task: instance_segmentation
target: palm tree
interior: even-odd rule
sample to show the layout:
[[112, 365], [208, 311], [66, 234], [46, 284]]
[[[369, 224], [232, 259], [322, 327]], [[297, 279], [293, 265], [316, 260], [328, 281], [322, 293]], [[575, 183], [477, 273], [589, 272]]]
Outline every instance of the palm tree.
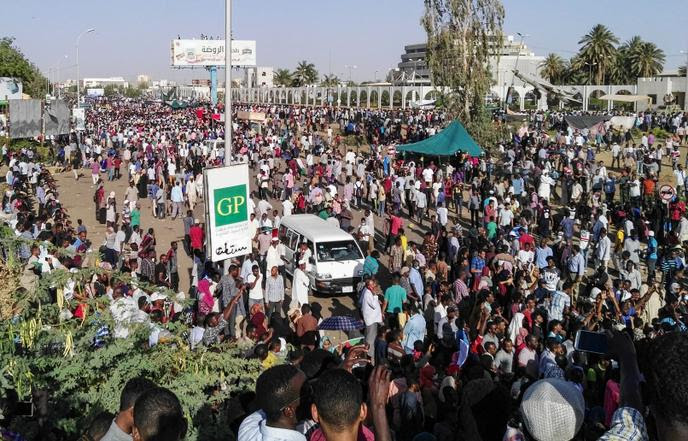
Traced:
[[633, 37], [618, 47], [614, 64], [608, 75], [611, 81], [618, 84], [627, 84], [632, 83], [635, 79], [631, 58], [631, 54], [638, 50], [638, 49], [643, 43], [641, 36], [633, 36]]
[[335, 87], [341, 83], [340, 79], [335, 75], [325, 75], [322, 80], [321, 85], [327, 87]]
[[288, 87], [292, 85], [292, 75], [288, 69], [277, 69], [274, 74], [273, 81], [275, 85], [280, 86]]
[[633, 49], [630, 54], [630, 58], [633, 71], [635, 77], [650, 77], [656, 75], [662, 71], [665, 58], [664, 51], [651, 42], [642, 42], [639, 46]]
[[563, 75], [566, 67], [563, 58], [557, 54], [550, 53], [546, 58], [539, 66], [541, 68], [540, 75], [551, 83], [554, 84], [560, 84], [563, 79]]
[[595, 84], [600, 84], [605, 80], [606, 76], [612, 69], [616, 61], [616, 56], [617, 50], [615, 46], [619, 42], [617, 37], [604, 25], [599, 24], [594, 26], [592, 30], [577, 43], [582, 45], [578, 55], [581, 61], [580, 67], [588, 67], [594, 74]]
[[294, 80], [297, 85], [301, 86], [317, 82], [318, 77], [318, 73], [313, 63], [310, 63], [303, 59], [297, 66], [294, 72]]

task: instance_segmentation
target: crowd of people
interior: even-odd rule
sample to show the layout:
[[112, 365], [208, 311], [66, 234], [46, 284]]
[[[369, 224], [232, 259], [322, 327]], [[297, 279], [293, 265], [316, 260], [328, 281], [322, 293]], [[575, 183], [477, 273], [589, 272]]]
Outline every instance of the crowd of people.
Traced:
[[[73, 223], [59, 201], [55, 180], [31, 150], [2, 153], [9, 168], [3, 206], [5, 220], [25, 242], [18, 256], [25, 265], [21, 284], [30, 288], [47, 272], [96, 265], [102, 270], [82, 287], [75, 280], [51, 289], [55, 301], [64, 295], [63, 317], [82, 317], [88, 298], [108, 298], [115, 328], [103, 327], [95, 346], [105, 346], [111, 338], [126, 338], [141, 325], [150, 330], [149, 346], [168, 342], [167, 322], [186, 323], [189, 348], [238, 346], [247, 356], [256, 358], [264, 369], [238, 432], [238, 440], [307, 439], [454, 440], [677, 439], [687, 428], [684, 385], [688, 280], [684, 272], [688, 234], [686, 166], [680, 163], [688, 122], [685, 114], [637, 113], [633, 130], [608, 129], [603, 135], [564, 126], [556, 114], [532, 118], [478, 158], [462, 154], [440, 160], [394, 154], [394, 145], [432, 136], [450, 121], [437, 110], [372, 110], [244, 105], [233, 109], [265, 113], [265, 123], [258, 127], [236, 117], [231, 140], [235, 159], [251, 164], [254, 193], [249, 203], [254, 250], [222, 267], [207, 261], [202, 215], [203, 169], [224, 163], [224, 128], [204, 109], [172, 109], [160, 103], [102, 100], [87, 112], [86, 131], [54, 146], [58, 164], [76, 180], [93, 187], [94, 216]], [[298, 213], [312, 213], [354, 235], [367, 258], [351, 299], [352, 318], [361, 324], [342, 341], [318, 328], [324, 318], [306, 277], [312, 252], [307, 243], [299, 244], [293, 277], [287, 277], [280, 219]], [[149, 386], [175, 425], [145, 428], [137, 421], [138, 395], [148, 396], [142, 383], [124, 390], [120, 411], [102, 440], [161, 439], [154, 430], [170, 430], [164, 439], [182, 439], [186, 428], [170, 391]], [[175, 222], [184, 233], [177, 242], [158, 244], [151, 218]], [[606, 335], [607, 351], [578, 350], [576, 338], [580, 330]], [[188, 286], [180, 286], [180, 251], [192, 261]], [[93, 244], [88, 232], [96, 222], [105, 226], [104, 241]], [[127, 181], [123, 194], [105, 191], [106, 181]], [[365, 148], [347, 146], [347, 134], [363, 135]], [[669, 137], [659, 140], [649, 129], [662, 125]], [[674, 193], [660, 194], [660, 184], [672, 184]], [[141, 413], [153, 411], [142, 397]]]

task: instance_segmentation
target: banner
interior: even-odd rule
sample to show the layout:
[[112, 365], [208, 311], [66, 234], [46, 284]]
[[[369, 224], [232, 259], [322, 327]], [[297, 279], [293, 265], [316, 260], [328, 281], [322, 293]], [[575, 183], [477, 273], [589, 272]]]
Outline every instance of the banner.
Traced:
[[81, 131], [85, 130], [85, 109], [81, 108], [74, 108], [72, 111], [72, 115], [74, 119], [75, 129]]
[[40, 100], [36, 99], [30, 99], [26, 100], [18, 99], [9, 99], [9, 114], [10, 138], [32, 138], [40, 135], [42, 130], [42, 105]]
[[55, 100], [47, 106], [44, 114], [45, 130], [45, 135], [48, 136], [61, 135], [70, 133], [70, 111], [64, 100]]
[[252, 248], [252, 238], [249, 217], [248, 201], [249, 197], [249, 172], [248, 163], [209, 169], [204, 169], [204, 186], [206, 210], [207, 249], [211, 260], [215, 262], [250, 253]]
[[[225, 66], [225, 44], [224, 40], [173, 40], [171, 48], [171, 62], [172, 66], [180, 67], [197, 66]], [[253, 40], [232, 40], [232, 53], [231, 62], [232, 66], [256, 66], [256, 42]]]
[[104, 88], [88, 88], [86, 91], [86, 95], [90, 97], [99, 97], [104, 96]]

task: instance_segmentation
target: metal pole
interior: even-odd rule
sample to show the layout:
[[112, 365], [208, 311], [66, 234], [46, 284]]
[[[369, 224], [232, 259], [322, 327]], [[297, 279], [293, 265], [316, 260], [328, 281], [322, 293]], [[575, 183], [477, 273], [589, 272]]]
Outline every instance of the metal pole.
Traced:
[[79, 42], [81, 38], [84, 34], [93, 32], [96, 30], [93, 28], [89, 28], [78, 35], [76, 42], [76, 62], [77, 76], [76, 80], [77, 84], [77, 90], [76, 101], [77, 107], [79, 107], [80, 101], [80, 83], [79, 79], [80, 75], [79, 56]]
[[224, 161], [226, 166], [231, 164], [232, 146], [231, 148], [232, 136], [232, 118], [231, 95], [231, 55], [232, 51], [231, 40], [231, 0], [225, 0], [225, 157]]
[[684, 112], [688, 112], [688, 51], [686, 51], [686, 68], [685, 79], [684, 98]]

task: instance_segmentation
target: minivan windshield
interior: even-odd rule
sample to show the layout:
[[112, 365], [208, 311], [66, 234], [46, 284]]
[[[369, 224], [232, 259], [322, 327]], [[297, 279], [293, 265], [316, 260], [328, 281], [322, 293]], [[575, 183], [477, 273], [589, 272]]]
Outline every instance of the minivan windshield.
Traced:
[[317, 243], [316, 247], [317, 257], [319, 262], [324, 262], [341, 261], [361, 259], [363, 258], [359, 248], [353, 240], [343, 240], [345, 241], [322, 242]]

